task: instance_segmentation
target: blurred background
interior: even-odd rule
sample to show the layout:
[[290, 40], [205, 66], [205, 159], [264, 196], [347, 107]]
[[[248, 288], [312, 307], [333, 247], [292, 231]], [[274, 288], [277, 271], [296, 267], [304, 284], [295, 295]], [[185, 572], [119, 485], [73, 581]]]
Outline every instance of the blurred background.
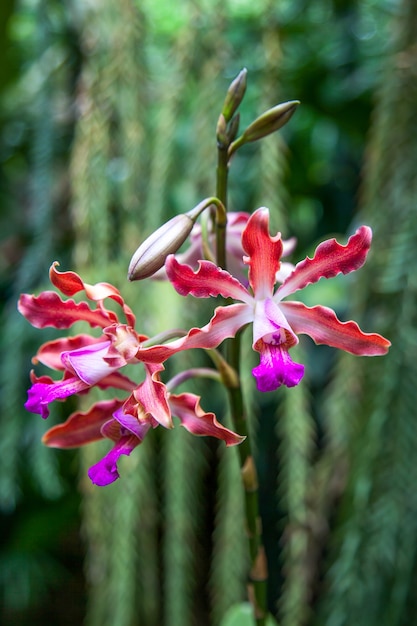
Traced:
[[[231, 606], [245, 599], [246, 545], [241, 519], [242, 501], [236, 452], [179, 430], [155, 430], [121, 467], [123, 478], [105, 489], [91, 487], [85, 471], [109, 447], [104, 443], [80, 452], [45, 449], [40, 441], [46, 423], [23, 409], [33, 353], [54, 333], [35, 330], [15, 312], [18, 294], [48, 288], [48, 268], [53, 260], [80, 273], [87, 282], [106, 281], [115, 284], [138, 315], [140, 332], [151, 334], [168, 327], [205, 323], [211, 310], [190, 305], [185, 313], [169, 285], [126, 283], [128, 261], [142, 239], [171, 215], [188, 210], [215, 191], [215, 127], [228, 85], [243, 67], [248, 68], [248, 90], [240, 110], [242, 129], [264, 110], [282, 101], [299, 99], [302, 105], [282, 132], [238, 151], [230, 173], [230, 210], [251, 211], [263, 204], [271, 209], [273, 230], [298, 239], [294, 262], [312, 253], [319, 240], [336, 234], [343, 241], [361, 222], [371, 225], [375, 236], [369, 261], [359, 273], [305, 290], [304, 301], [332, 306], [343, 319], [355, 318], [366, 331], [381, 332], [394, 344], [387, 358], [360, 359], [302, 340], [299, 358], [307, 363], [305, 380], [295, 389], [257, 394], [250, 373], [253, 357], [248, 346], [244, 349], [245, 393], [256, 438], [256, 458], [262, 486], [261, 508], [270, 575], [269, 606], [282, 626], [407, 626], [417, 623], [417, 358], [417, 239], [417, 4], [412, 0], [209, 0], [60, 0], [3, 0], [1, 4], [0, 125], [1, 416], [0, 429], [0, 622], [6, 626], [70, 625], [103, 626], [218, 626]], [[200, 383], [193, 390], [202, 395], [202, 406], [226, 420], [224, 396], [212, 384]], [[76, 405], [71, 400], [54, 407], [48, 426], [67, 417]], [[184, 367], [186, 355], [175, 362]]]

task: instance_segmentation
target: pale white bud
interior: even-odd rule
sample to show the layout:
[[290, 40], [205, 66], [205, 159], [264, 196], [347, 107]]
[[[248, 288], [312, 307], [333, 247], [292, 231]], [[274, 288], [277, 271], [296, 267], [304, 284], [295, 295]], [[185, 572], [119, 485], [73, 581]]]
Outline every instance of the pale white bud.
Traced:
[[187, 213], [177, 215], [164, 224], [149, 236], [139, 247], [134, 254], [129, 265], [128, 274], [128, 279], [131, 281], [143, 279], [150, 277], [163, 266], [168, 255], [176, 252], [184, 242], [190, 233], [199, 215], [207, 208], [212, 205], [212, 198], [203, 201]]

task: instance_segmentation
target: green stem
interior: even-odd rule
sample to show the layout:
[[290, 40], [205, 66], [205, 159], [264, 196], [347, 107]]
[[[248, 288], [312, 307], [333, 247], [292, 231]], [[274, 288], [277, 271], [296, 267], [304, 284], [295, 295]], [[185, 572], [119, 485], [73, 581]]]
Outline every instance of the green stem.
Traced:
[[[240, 332], [236, 337], [225, 342], [226, 361], [236, 373], [238, 384], [228, 387], [229, 397], [233, 427], [238, 433], [246, 437], [238, 447], [242, 480], [244, 489], [246, 528], [250, 555], [249, 598], [253, 607], [256, 626], [264, 626], [267, 614], [266, 603], [267, 567], [265, 554], [262, 541], [262, 531], [259, 510], [258, 482], [256, 469], [251, 449], [250, 436], [244, 406], [240, 377]], [[218, 150], [217, 179], [216, 195], [227, 210], [228, 174], [229, 169], [228, 146], [219, 145]], [[221, 216], [217, 209], [216, 222], [216, 234], [217, 264], [226, 270], [226, 232], [227, 214]]]
[[217, 264], [222, 268], [227, 269], [226, 262], [226, 244], [227, 206], [227, 197], [228, 175], [229, 168], [228, 161], [228, 153], [227, 146], [218, 146], [218, 153], [217, 176], [216, 193], [217, 197], [222, 203], [226, 210], [222, 215], [217, 207], [216, 214], [216, 240]]
[[[241, 384], [237, 387], [228, 389], [233, 426], [236, 431], [246, 438], [238, 447], [242, 479], [244, 490], [246, 525], [250, 556], [251, 566], [249, 578], [249, 598], [254, 608], [255, 619], [257, 626], [264, 626], [267, 614], [266, 605], [267, 571], [267, 564], [262, 539], [262, 529], [259, 511], [258, 478], [251, 448], [249, 428], [245, 413]], [[228, 352], [228, 364], [239, 374], [240, 360], [240, 334], [237, 337], [229, 341], [227, 346]]]

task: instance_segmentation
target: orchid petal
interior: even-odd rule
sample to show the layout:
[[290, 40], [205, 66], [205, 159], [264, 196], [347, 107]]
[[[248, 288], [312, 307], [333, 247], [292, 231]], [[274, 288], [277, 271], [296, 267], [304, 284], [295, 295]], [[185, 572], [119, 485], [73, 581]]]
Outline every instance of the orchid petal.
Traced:
[[136, 401], [135, 414], [138, 420], [144, 422], [148, 421], [150, 416], [158, 423], [168, 429], [173, 428], [170, 408], [168, 402], [168, 393], [165, 384], [160, 381], [159, 374], [164, 368], [162, 364], [146, 365], [146, 374], [145, 381], [134, 390], [133, 396]]
[[[135, 411], [129, 412], [130, 407], [135, 408], [135, 404], [133, 396], [130, 397], [124, 404], [114, 412], [114, 418], [117, 422], [121, 431], [127, 430], [134, 435], [142, 442], [151, 426], [157, 425], [150, 416], [147, 421], [139, 421]], [[103, 432], [108, 436], [108, 432], [104, 431]], [[133, 398], [133, 402], [130, 401]]]
[[304, 366], [293, 361], [290, 356], [287, 349], [283, 344], [273, 345], [260, 341], [256, 348], [260, 353], [260, 363], [257, 367], [253, 368], [252, 373], [256, 380], [258, 391], [265, 392], [273, 391], [283, 385], [290, 387], [296, 386], [300, 381], [304, 374]]
[[108, 375], [119, 369], [119, 366], [111, 367], [104, 359], [108, 352], [108, 349], [111, 344], [111, 341], [104, 341], [85, 347], [70, 352], [62, 353], [61, 358], [65, 366], [72, 371], [83, 381], [88, 385], [92, 386]]
[[224, 339], [234, 337], [240, 328], [253, 321], [253, 314], [252, 307], [245, 304], [238, 303], [223, 307], [216, 307], [214, 315], [208, 324], [201, 328], [194, 328], [190, 330], [186, 336], [163, 345], [158, 345], [140, 349], [136, 355], [137, 359], [147, 363], [161, 363], [166, 360], [172, 355], [180, 351], [197, 348], [210, 349], [217, 347]]
[[291, 274], [294, 270], [295, 268], [294, 264], [287, 262], [281, 262], [280, 268], [276, 274], [276, 282], [279, 283], [283, 283]]
[[226, 428], [218, 422], [214, 414], [204, 412], [200, 405], [200, 398], [194, 394], [188, 393], [184, 393], [178, 395], [170, 394], [169, 401], [171, 407], [172, 413], [180, 419], [182, 426], [189, 432], [198, 436], [210, 436], [225, 441], [227, 446], [237, 445], [243, 441], [243, 437]]
[[295, 250], [297, 243], [297, 239], [296, 237], [292, 237], [288, 239], [282, 240], [283, 248], [282, 256], [284, 257], [289, 255]]
[[[117, 288], [110, 284], [103, 282], [92, 285], [85, 283], [77, 273], [71, 271], [61, 272], [55, 268], [60, 264], [54, 261], [50, 268], [49, 274], [51, 283], [61, 291], [64, 295], [71, 296], [81, 291], [85, 291], [88, 298], [92, 300], [101, 303], [105, 298], [110, 298], [117, 302], [121, 307], [126, 317], [127, 323], [131, 326], [135, 326], [135, 316], [129, 306], [125, 304], [124, 300]], [[103, 307], [100, 308], [106, 313], [115, 318], [114, 314]], [[112, 320], [117, 321], [117, 318]]]
[[33, 364], [41, 363], [52, 369], [59, 370], [64, 370], [64, 365], [61, 359], [61, 353], [75, 350], [96, 343], [100, 342], [100, 339], [87, 335], [77, 335], [68, 337], [61, 338], [47, 342], [41, 346], [37, 353], [32, 359]]
[[353, 354], [363, 356], [374, 356], [386, 354], [391, 343], [379, 334], [362, 332], [358, 325], [354, 321], [341, 322], [332, 309], [322, 306], [307, 307], [302, 302], [280, 302], [280, 307], [283, 311], [295, 333], [303, 333], [308, 335], [318, 344], [323, 344], [344, 350]]
[[349, 239], [346, 245], [339, 244], [334, 238], [323, 242], [317, 247], [313, 258], [308, 257], [297, 264], [294, 270], [278, 289], [275, 295], [276, 300], [280, 300], [310, 284], [317, 282], [321, 278], [331, 278], [336, 276], [340, 273], [346, 274], [361, 268], [365, 262], [371, 244], [372, 232], [368, 226], [361, 226]]
[[88, 384], [75, 377], [65, 378], [63, 380], [50, 383], [36, 382], [28, 391], [28, 399], [24, 406], [30, 412], [40, 414], [43, 418], [47, 418], [49, 414], [48, 405], [55, 400], [60, 400], [83, 391], [88, 388]]
[[68, 419], [63, 423], [55, 426], [48, 430], [42, 438], [42, 442], [49, 447], [64, 448], [69, 448], [78, 447], [99, 440], [103, 438], [101, 431], [103, 425], [112, 418], [112, 414], [123, 404], [123, 400], [113, 399], [114, 400], [100, 401], [95, 404], [86, 412], [82, 412], [78, 411], [70, 415]]
[[86, 321], [92, 327], [100, 327], [104, 328], [113, 322], [117, 321], [115, 314], [111, 311], [104, 313], [100, 310], [92, 310], [86, 302], [77, 303], [72, 300], [63, 301], [57, 293], [52, 291], [44, 291], [38, 296], [23, 294], [19, 297], [18, 308], [19, 312], [36, 328], [55, 327], [53, 328], [64, 329], [70, 328], [76, 321]]
[[122, 437], [108, 453], [105, 457], [96, 464], [89, 468], [88, 475], [93, 484], [100, 486], [105, 486], [112, 483], [119, 478], [117, 463], [121, 455], [125, 455], [129, 456], [134, 448], [140, 444], [140, 440], [134, 435], [128, 435]]
[[280, 267], [280, 260], [283, 250], [283, 246], [280, 232], [273, 238], [269, 233], [269, 211], [265, 208], [260, 208], [252, 214], [242, 234], [242, 246], [249, 257], [244, 257], [244, 262], [249, 265], [249, 282], [254, 292], [256, 299], [260, 299], [272, 296], [274, 285], [276, 281], [276, 274]]
[[190, 294], [196, 297], [208, 297], [221, 295], [226, 298], [232, 298], [246, 302], [250, 302], [252, 298], [242, 284], [228, 272], [209, 261], [198, 261], [199, 266], [196, 272], [187, 265], [180, 265], [173, 254], [167, 258], [165, 265], [168, 277], [176, 290], [179, 294], [185, 296]]

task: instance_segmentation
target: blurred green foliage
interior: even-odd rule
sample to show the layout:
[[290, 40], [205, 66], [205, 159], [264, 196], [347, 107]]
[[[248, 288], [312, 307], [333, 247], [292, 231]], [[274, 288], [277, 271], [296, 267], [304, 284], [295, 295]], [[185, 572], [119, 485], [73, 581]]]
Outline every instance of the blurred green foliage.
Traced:
[[[93, 490], [85, 478], [85, 467], [97, 459], [96, 448], [81, 454], [44, 449], [39, 440], [45, 424], [23, 410], [32, 353], [52, 335], [32, 329], [15, 311], [18, 293], [47, 287], [47, 269], [56, 258], [64, 269], [75, 268], [89, 282], [101, 280], [116, 283], [140, 317], [143, 333], [156, 332], [168, 324], [186, 326], [208, 317], [191, 306], [185, 315], [170, 291], [159, 285], [142, 288], [125, 282], [127, 263], [142, 237], [177, 212], [188, 210], [215, 189], [215, 126], [226, 88], [242, 67], [248, 67], [248, 90], [242, 108], [242, 128], [265, 109], [283, 100], [300, 99], [299, 111], [279, 135], [243, 148], [232, 162], [230, 209], [250, 211], [263, 204], [271, 207], [273, 227], [299, 239], [294, 261], [311, 252], [318, 239], [334, 233], [344, 236], [360, 219], [373, 226], [376, 246], [362, 278], [319, 285], [305, 297], [333, 305], [342, 316], [351, 315], [393, 340], [392, 354], [384, 360], [360, 360], [302, 343], [308, 375], [302, 387], [261, 396], [254, 391], [249, 371], [244, 387], [257, 438], [257, 462], [262, 485], [262, 515], [270, 572], [269, 604], [282, 626], [406, 626], [417, 619], [412, 592], [416, 576], [417, 535], [415, 494], [417, 429], [415, 422], [415, 249], [416, 75], [417, 14], [412, 0], [315, 0], [150, 1], [15, 0], [1, 3], [1, 26], [0, 117], [1, 349], [0, 496], [2, 532], [0, 551], [0, 620], [6, 625], [60, 624], [173, 626], [193, 624], [216, 626], [231, 606], [245, 599], [246, 543], [239, 513], [242, 503], [235, 453], [179, 431], [155, 433], [125, 465], [117, 486]], [[210, 385], [195, 386], [205, 408], [223, 413], [224, 398]], [[50, 421], [69, 415], [69, 402], [54, 408]], [[251, 350], [244, 348], [245, 363], [251, 364]]]

